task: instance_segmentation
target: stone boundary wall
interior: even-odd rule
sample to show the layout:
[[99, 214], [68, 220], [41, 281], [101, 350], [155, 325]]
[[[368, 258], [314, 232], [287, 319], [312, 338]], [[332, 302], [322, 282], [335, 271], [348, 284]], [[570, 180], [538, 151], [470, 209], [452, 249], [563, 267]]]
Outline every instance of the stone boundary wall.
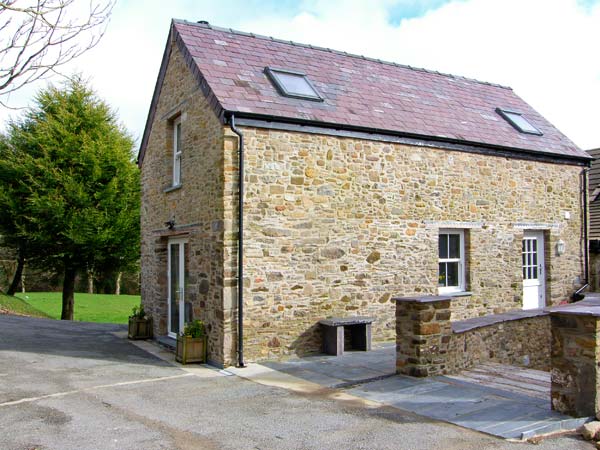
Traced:
[[552, 409], [576, 417], [595, 416], [600, 410], [600, 299], [596, 296], [591, 296], [583, 301], [567, 306], [551, 308], [552, 344], [551, 399]]
[[395, 298], [396, 303], [397, 359], [397, 373], [420, 377], [455, 373], [478, 364], [486, 362], [494, 362], [513, 365], [522, 365], [541, 370], [550, 370], [551, 329], [548, 314], [517, 312], [472, 319], [451, 323], [451, 298], [435, 296], [415, 297]]
[[482, 326], [463, 332], [453, 332], [449, 345], [447, 361], [448, 373], [454, 373], [481, 363], [490, 362], [529, 367], [533, 369], [550, 371], [550, 341], [551, 337], [550, 320], [548, 315], [526, 318], [509, 318], [501, 322]]

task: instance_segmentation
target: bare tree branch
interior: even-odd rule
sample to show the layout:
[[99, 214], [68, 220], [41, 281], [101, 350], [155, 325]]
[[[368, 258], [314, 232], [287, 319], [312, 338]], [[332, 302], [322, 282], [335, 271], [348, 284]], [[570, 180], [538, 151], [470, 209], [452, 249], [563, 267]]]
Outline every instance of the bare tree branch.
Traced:
[[60, 73], [56, 70], [81, 55], [98, 44], [104, 33], [116, 0], [90, 0], [82, 10], [83, 0], [0, 0], [0, 105], [6, 106], [6, 96], [28, 84], [47, 77], [52, 73]]

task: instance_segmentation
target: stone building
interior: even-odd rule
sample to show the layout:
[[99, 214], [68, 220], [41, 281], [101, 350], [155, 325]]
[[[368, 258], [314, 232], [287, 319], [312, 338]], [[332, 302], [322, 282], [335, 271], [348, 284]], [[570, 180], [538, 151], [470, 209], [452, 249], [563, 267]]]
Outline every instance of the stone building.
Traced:
[[[458, 319], [556, 304], [566, 299], [585, 282], [582, 195], [583, 172], [590, 158], [509, 88], [316, 47], [195, 23], [173, 20], [138, 159], [142, 172], [142, 299], [154, 319], [156, 336], [174, 336], [189, 318], [202, 318], [209, 331], [209, 357], [213, 363], [228, 365], [238, 362], [238, 292], [242, 294], [243, 351], [247, 361], [319, 351], [322, 342], [317, 322], [326, 317], [362, 315], [374, 317], [373, 340], [395, 339], [394, 296], [441, 294], [453, 296], [452, 317]], [[242, 284], [238, 290], [238, 238], [243, 237]], [[244, 182], [242, 233], [238, 233], [240, 180]], [[243, 168], [238, 162], [243, 135]]]

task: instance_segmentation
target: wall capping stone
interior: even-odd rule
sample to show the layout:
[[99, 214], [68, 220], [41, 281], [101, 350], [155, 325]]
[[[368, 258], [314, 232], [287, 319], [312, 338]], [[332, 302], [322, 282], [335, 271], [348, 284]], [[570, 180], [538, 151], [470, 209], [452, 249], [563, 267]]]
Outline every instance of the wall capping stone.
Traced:
[[488, 315], [459, 321], [452, 322], [452, 330], [454, 334], [460, 334], [472, 330], [496, 324], [504, 323], [512, 321], [544, 316], [550, 314], [546, 311], [541, 309], [536, 310], [518, 310], [505, 313]]

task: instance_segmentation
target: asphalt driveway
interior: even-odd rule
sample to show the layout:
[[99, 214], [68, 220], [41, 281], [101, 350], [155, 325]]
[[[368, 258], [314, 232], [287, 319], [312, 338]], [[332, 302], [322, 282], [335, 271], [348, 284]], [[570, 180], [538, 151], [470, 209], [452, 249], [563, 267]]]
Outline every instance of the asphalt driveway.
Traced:
[[538, 445], [512, 443], [459, 427], [429, 420], [414, 414], [377, 404], [367, 404], [349, 397], [341, 401], [335, 390], [325, 388], [319, 391], [304, 394], [277, 387], [260, 384], [210, 368], [183, 368], [145, 351], [125, 340], [122, 326], [65, 322], [0, 315], [0, 448], [4, 450], [61, 449], [390, 449], [561, 449], [592, 449], [590, 444], [570, 436], [546, 440]]

